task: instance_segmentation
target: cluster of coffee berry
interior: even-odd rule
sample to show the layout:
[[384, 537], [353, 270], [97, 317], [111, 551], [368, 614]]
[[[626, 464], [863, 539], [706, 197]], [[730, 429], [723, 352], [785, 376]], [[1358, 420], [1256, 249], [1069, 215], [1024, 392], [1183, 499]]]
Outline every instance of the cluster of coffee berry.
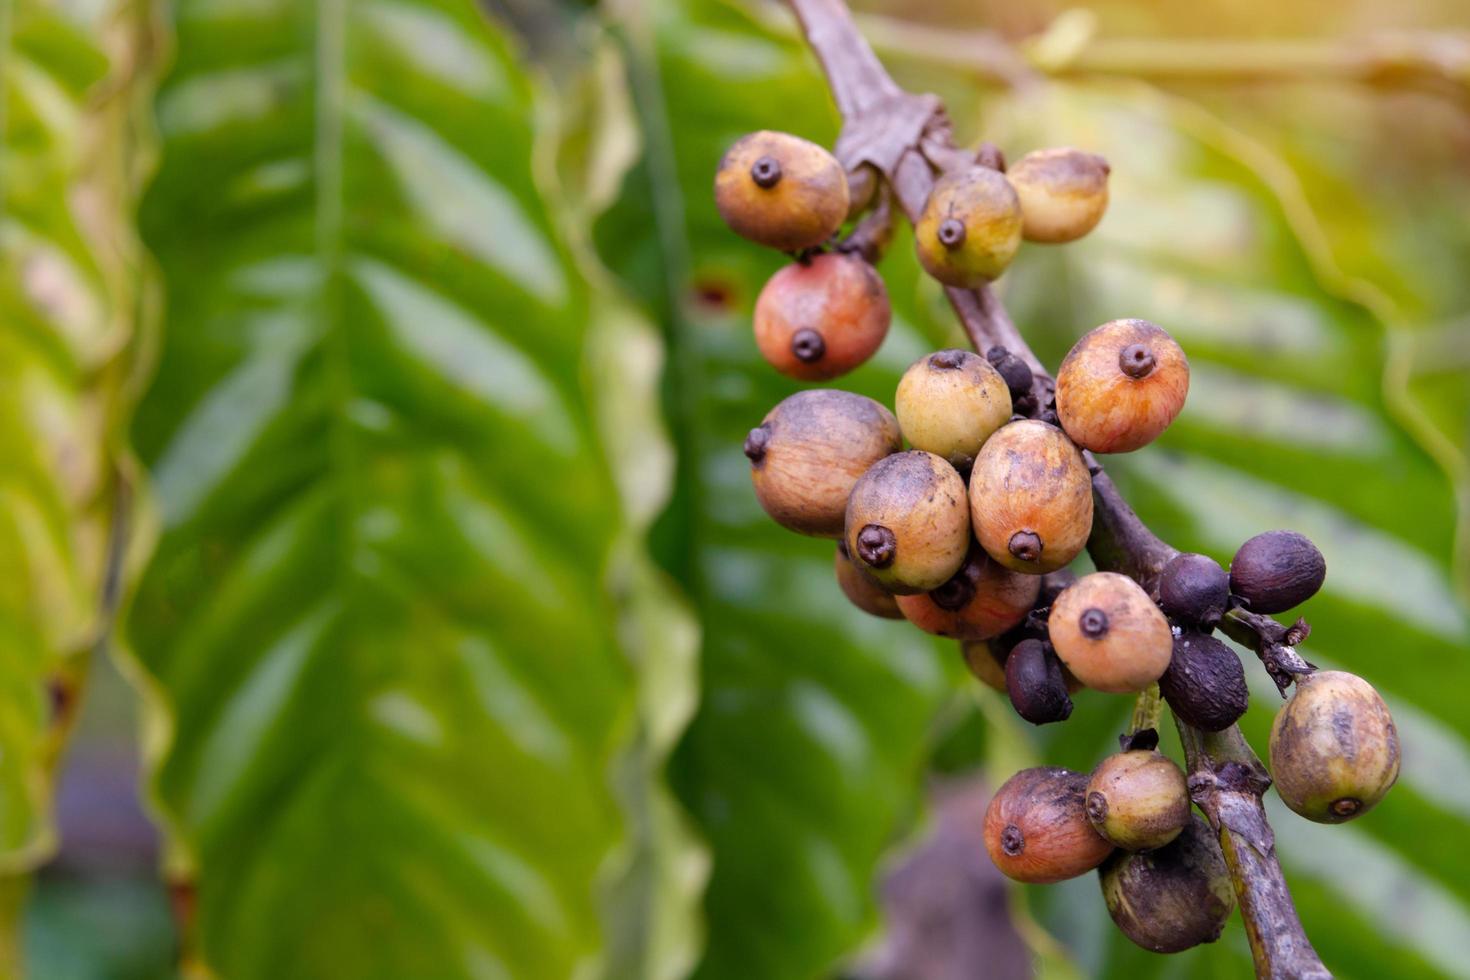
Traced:
[[[1227, 570], [1203, 554], [1177, 553], [1148, 586], [1108, 570], [1077, 576], [1066, 568], [1086, 547], [1093, 530], [1092, 453], [1127, 453], [1151, 443], [1177, 417], [1186, 399], [1190, 371], [1182, 349], [1162, 328], [1141, 319], [1106, 322], [1082, 337], [1063, 361], [1055, 381], [1008, 350], [939, 350], [910, 365], [897, 387], [894, 412], [868, 397], [833, 389], [803, 390], [776, 405], [745, 441], [756, 497], [774, 521], [801, 534], [837, 538], [835, 568], [841, 589], [859, 609], [960, 641], [966, 663], [980, 680], [1006, 694], [1021, 718], [1038, 725], [1068, 719], [1075, 692], [1159, 693], [1182, 722], [1204, 732], [1223, 732], [1247, 710], [1248, 694], [1242, 661], [1212, 632], [1234, 608], [1265, 615], [1289, 611], [1316, 593], [1327, 573], [1321, 552], [1301, 534], [1272, 530], [1243, 544]], [[1148, 949], [1174, 952], [1217, 937], [1235, 902], [1219, 843], [1191, 808], [1184, 771], [1158, 751], [1155, 729], [1143, 725], [1090, 775], [1054, 768], [1025, 769], [1000, 787], [986, 817], [985, 836], [991, 856], [1003, 873], [1024, 882], [1054, 882], [1100, 868], [1107, 905], [1123, 932]], [[835, 239], [842, 225], [871, 204], [853, 200], [846, 171], [827, 150], [791, 135], [760, 131], [740, 139], [722, 160], [715, 183], [717, 207], [735, 232], [796, 257], [768, 281], [755, 304], [754, 330], [760, 352], [778, 371], [798, 379], [827, 381], [851, 370], [875, 353], [889, 328], [890, 307], [869, 250]], [[1002, 273], [1024, 240], [1070, 242], [1094, 228], [1106, 207], [1108, 166], [1100, 157], [1069, 148], [1032, 152], [1008, 171], [996, 151], [939, 177], [914, 229], [922, 267], [947, 286], [975, 289]], [[1270, 766], [1279, 794], [1294, 811], [1319, 822], [1342, 822], [1370, 809], [1392, 786], [1400, 765], [1396, 732], [1382, 700], [1365, 681], [1341, 672], [1303, 673], [1271, 731]]]

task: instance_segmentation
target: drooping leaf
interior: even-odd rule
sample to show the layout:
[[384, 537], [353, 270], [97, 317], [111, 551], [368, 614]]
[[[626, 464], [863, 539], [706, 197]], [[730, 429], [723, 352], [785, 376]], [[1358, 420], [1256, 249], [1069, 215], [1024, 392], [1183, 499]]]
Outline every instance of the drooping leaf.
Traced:
[[148, 286], [133, 225], [137, 172], [146, 150], [133, 120], [138, 98], [145, 96], [150, 64], [145, 26], [128, 3], [78, 4], [24, 0], [0, 11], [0, 318], [0, 761], [0, 868], [23, 871], [48, 854], [53, 842], [50, 779], [89, 655], [111, 629], [112, 607], [123, 582], [123, 549], [135, 517], [130, 488], [135, 478], [125, 439], [140, 340], [149, 315]]
[[[918, 810], [924, 759], [937, 712], [947, 698], [962, 695], [956, 650], [900, 624], [870, 619], [849, 605], [834, 582], [832, 542], [802, 538], [774, 526], [754, 501], [741, 445], [745, 434], [780, 399], [805, 386], [778, 376], [758, 357], [750, 331], [749, 311], [762, 282], [786, 260], [730, 233], [714, 209], [710, 188], [718, 157], [742, 132], [774, 127], [830, 143], [836, 118], [810, 55], [733, 5], [697, 2], [649, 5], [623, 21], [648, 150], [597, 234], [600, 250], [666, 319], [672, 350], [666, 402], [681, 452], [680, 496], [662, 524], [660, 559], [679, 572], [703, 622], [702, 704], [676, 759], [676, 786], [710, 843], [714, 864], [705, 910], [709, 946], [696, 976], [806, 977], [821, 974], [849, 955], [875, 927], [875, 866]], [[902, 369], [958, 329], [914, 303], [912, 246], [900, 241], [885, 262], [896, 316], [892, 332], [874, 361], [832, 384], [889, 402]]]
[[683, 922], [701, 867], [662, 788], [662, 762], [688, 715], [693, 624], [645, 555], [642, 534], [668, 487], [667, 451], [648, 396], [662, 356], [656, 336], [591, 266], [550, 189], [557, 131], [544, 123], [542, 94], [497, 28], [468, 0], [185, 2], [173, 6], [177, 58], [156, 102], [164, 155], [144, 208], [143, 229], [167, 279], [169, 318], [157, 377], [139, 414], [135, 438], [152, 471], [164, 533], [129, 620], [134, 651], [160, 692], [168, 738], [157, 746], [156, 794], [170, 824], [173, 868], [198, 882], [197, 944], [211, 967], [228, 977], [559, 977], [587, 970], [667, 977], [692, 955]]

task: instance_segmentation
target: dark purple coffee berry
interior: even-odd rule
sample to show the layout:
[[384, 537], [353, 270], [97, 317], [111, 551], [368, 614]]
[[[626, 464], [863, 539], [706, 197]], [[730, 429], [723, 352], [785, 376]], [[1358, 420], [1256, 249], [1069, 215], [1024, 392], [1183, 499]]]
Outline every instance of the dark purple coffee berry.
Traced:
[[1207, 634], [1185, 632], [1174, 638], [1170, 664], [1159, 680], [1160, 692], [1175, 714], [1187, 724], [1207, 732], [1221, 731], [1237, 721], [1248, 707], [1249, 696], [1243, 666], [1233, 650], [1221, 641]]
[[986, 353], [987, 359], [1005, 381], [1014, 398], [1021, 398], [1031, 391], [1033, 383], [1033, 373], [1024, 361], [1003, 347], [993, 346]]
[[1230, 583], [1229, 576], [1219, 564], [1205, 555], [1182, 552], [1165, 565], [1158, 582], [1160, 606], [1170, 618], [1183, 625], [1213, 629], [1225, 612], [1229, 603]]
[[1005, 668], [1007, 692], [1014, 708], [1022, 718], [1033, 724], [1039, 725], [1067, 720], [1073, 708], [1059, 658], [1041, 640], [1029, 639], [1021, 642], [1010, 652]]
[[1230, 571], [1231, 592], [1243, 600], [1253, 612], [1278, 613], [1290, 610], [1313, 596], [1324, 583], [1326, 572], [1325, 559], [1313, 543], [1303, 535], [1293, 531], [1277, 530], [1263, 533], [1246, 541], [1235, 554]]

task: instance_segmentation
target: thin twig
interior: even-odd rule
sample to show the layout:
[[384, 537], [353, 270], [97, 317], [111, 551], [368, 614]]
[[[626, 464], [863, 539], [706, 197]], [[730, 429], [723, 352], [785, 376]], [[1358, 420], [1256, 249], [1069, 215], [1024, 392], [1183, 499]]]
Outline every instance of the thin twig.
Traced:
[[1147, 729], [1157, 729], [1162, 715], [1163, 703], [1158, 685], [1154, 683], [1138, 694], [1135, 703], [1134, 710], [1129, 723], [1128, 734], [1134, 734]]
[[1312, 672], [1316, 668], [1303, 659], [1294, 649], [1311, 631], [1305, 619], [1299, 619], [1290, 627], [1285, 627], [1268, 616], [1237, 607], [1229, 611], [1219, 624], [1219, 629], [1228, 636], [1253, 650], [1257, 655], [1283, 696], [1298, 676]]
[[[1271, 781], [1236, 727], [1209, 736], [1179, 723], [1190, 771], [1192, 796], [1217, 833], [1228, 862], [1260, 978], [1330, 977], [1306, 936], [1287, 889], [1261, 799]], [[849, 171], [867, 163], [883, 174], [902, 210], [913, 220], [917, 218], [934, 184], [935, 170], [952, 164], [951, 155], [938, 162], [925, 157], [922, 147], [946, 144], [950, 126], [936, 97], [907, 94], [892, 80], [858, 31], [843, 0], [789, 0], [803, 32], [821, 64], [845, 124], [836, 151]], [[1094, 531], [1088, 547], [1098, 568], [1122, 571], [1151, 589], [1163, 565], [1177, 552], [1151, 532], [1125, 502], [1099, 464], [1089, 456], [1095, 503]], [[977, 351], [1001, 345], [1029, 363], [1041, 387], [1054, 384], [990, 289], [946, 291]], [[1231, 622], [1258, 650], [1262, 641], [1271, 644], [1266, 623], [1237, 615]]]

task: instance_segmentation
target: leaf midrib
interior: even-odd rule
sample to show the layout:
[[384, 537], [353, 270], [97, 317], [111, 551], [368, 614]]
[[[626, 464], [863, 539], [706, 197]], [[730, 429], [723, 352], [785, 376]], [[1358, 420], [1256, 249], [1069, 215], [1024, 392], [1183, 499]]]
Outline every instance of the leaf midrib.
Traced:
[[[327, 381], [331, 395], [328, 443], [329, 469], [337, 481], [337, 492], [342, 502], [339, 569], [352, 569], [356, 557], [358, 517], [362, 510], [354, 477], [359, 465], [350, 424], [350, 406], [353, 399], [349, 340], [342, 314], [343, 134], [346, 79], [345, 58], [346, 0], [318, 0], [314, 57], [317, 82], [312, 150], [315, 175], [314, 245], [321, 270], [321, 310]], [[351, 576], [343, 575], [342, 581], [349, 584]]]

